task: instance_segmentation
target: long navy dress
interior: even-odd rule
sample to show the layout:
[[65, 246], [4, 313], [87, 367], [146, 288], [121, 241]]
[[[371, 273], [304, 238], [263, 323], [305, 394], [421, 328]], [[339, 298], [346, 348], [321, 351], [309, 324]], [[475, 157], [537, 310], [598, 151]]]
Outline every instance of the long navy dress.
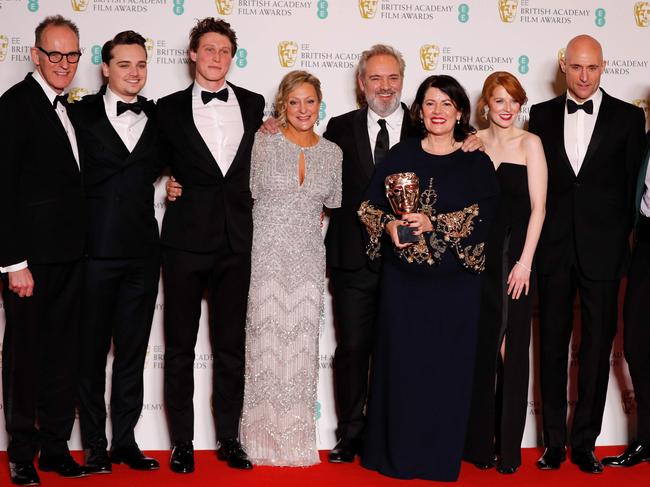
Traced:
[[[412, 139], [395, 146], [377, 169], [359, 213], [369, 235], [368, 254], [373, 258], [380, 250], [384, 254], [377, 328], [377, 341], [373, 361], [367, 425], [362, 465], [392, 477], [452, 481], [458, 478], [470, 401], [480, 297], [480, 274], [485, 264], [484, 242], [498, 193], [498, 187], [492, 163], [484, 153], [458, 151], [440, 157], [424, 152], [419, 140]], [[424, 235], [424, 241], [401, 251], [397, 250], [384, 232], [385, 223], [394, 217], [385, 195], [384, 180], [388, 174], [411, 171], [417, 174], [420, 181], [420, 211], [431, 217], [435, 231]]]

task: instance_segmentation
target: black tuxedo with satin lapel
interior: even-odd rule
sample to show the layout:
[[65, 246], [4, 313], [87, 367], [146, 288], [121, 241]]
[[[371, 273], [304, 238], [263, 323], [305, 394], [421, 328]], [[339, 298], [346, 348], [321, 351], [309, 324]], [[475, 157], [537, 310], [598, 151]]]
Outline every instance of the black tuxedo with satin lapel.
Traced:
[[165, 304], [165, 397], [172, 443], [191, 441], [193, 437], [193, 372], [194, 350], [199, 324], [201, 300], [207, 287], [213, 358], [213, 408], [219, 441], [238, 437], [244, 387], [245, 321], [250, 272], [252, 236], [252, 199], [249, 186], [251, 152], [255, 133], [261, 124], [264, 105], [263, 96], [230, 84], [239, 104], [244, 130], [237, 152], [226, 174], [222, 172], [194, 123], [192, 107], [192, 86], [163, 98], [157, 103], [162, 156], [171, 167], [173, 176], [183, 185], [183, 196], [168, 205], [164, 219], [161, 237]]
[[573, 302], [579, 290], [581, 305], [581, 334], [578, 395], [570, 442], [574, 450], [592, 450], [600, 431], [609, 375], [609, 356], [616, 329], [619, 280], [626, 271], [630, 253], [628, 239], [634, 217], [634, 191], [644, 144], [644, 119], [642, 110], [608, 95], [603, 90], [601, 103], [593, 133], [578, 174], [574, 174], [565, 150], [564, 131], [565, 95], [531, 107], [529, 130], [541, 137], [548, 166], [548, 187], [546, 216], [536, 255], [539, 275], [541, 358], [541, 380], [543, 405], [544, 439], [546, 446], [557, 447], [566, 444], [566, 398], [568, 347], [573, 325]]
[[[342, 175], [342, 206], [332, 210], [325, 241], [327, 261], [330, 272], [337, 329], [337, 345], [335, 357], [335, 386], [338, 415], [338, 437], [347, 440], [360, 440], [365, 422], [364, 411], [367, 393], [369, 361], [373, 338], [373, 327], [377, 304], [379, 277], [378, 264], [368, 261], [357, 211], [374, 172], [374, 160], [368, 133], [368, 107], [330, 118], [324, 137], [338, 145], [343, 150]], [[400, 140], [405, 140], [411, 128], [410, 118], [406, 106], [401, 104], [404, 115]]]
[[103, 87], [98, 94], [88, 96], [73, 106], [71, 111], [79, 143], [84, 149], [84, 181], [86, 189], [86, 258], [83, 315], [81, 333], [81, 357], [79, 399], [80, 423], [84, 448], [106, 448], [106, 408], [104, 403], [106, 358], [112, 341], [114, 345], [111, 400], [112, 448], [127, 448], [135, 445], [134, 428], [140, 416], [143, 398], [143, 368], [158, 288], [159, 270], [158, 228], [154, 213], [154, 182], [161, 169], [157, 148], [158, 131], [154, 103], [140, 98], [147, 120], [138, 142], [130, 152], [110, 122], [105, 108]]
[[3, 221], [3, 233], [0, 239], [0, 266], [9, 266], [26, 260], [35, 283], [34, 296], [22, 299], [8, 289], [8, 274], [2, 274], [6, 322], [3, 351], [3, 390], [6, 427], [10, 437], [8, 453], [11, 462], [31, 461], [38, 450], [44, 455], [61, 455], [67, 453], [67, 444], [73, 424], [76, 389], [78, 319], [80, 299], [81, 263], [84, 245], [83, 209], [84, 201], [81, 174], [64, 127], [43, 90], [31, 74], [0, 96], [0, 138], [1, 142], [0, 175], [4, 188], [0, 193], [0, 209]]

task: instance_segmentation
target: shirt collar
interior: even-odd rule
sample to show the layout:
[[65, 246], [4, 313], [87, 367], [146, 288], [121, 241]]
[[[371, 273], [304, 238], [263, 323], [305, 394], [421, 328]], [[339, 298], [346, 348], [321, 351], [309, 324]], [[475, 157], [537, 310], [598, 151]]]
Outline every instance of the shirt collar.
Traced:
[[[204, 87], [196, 80], [193, 82], [192, 95], [194, 97], [201, 97], [201, 92], [204, 91], [213, 92], [213, 91]], [[224, 85], [214, 92], [220, 91], [225, 88], [227, 89], [229, 94], [229, 98], [235, 94], [232, 89], [228, 83], [224, 81]]]
[[[138, 101], [137, 95], [136, 98], [130, 102], [128, 102], [113, 92], [107, 84], [105, 93], [103, 97], [106, 110], [108, 117], [117, 117], [117, 102], [121, 101], [125, 103], [132, 103]], [[127, 111], [121, 115], [130, 113], [135, 115], [135, 113]]]
[[53, 106], [55, 98], [58, 94], [44, 79], [40, 73], [36, 68], [32, 74], [33, 79], [40, 85], [49, 101]]
[[[598, 88], [595, 93], [581, 103], [576, 100], [567, 89], [566, 95], [567, 99], [574, 101], [577, 105], [583, 104], [587, 101], [592, 100], [594, 107], [594, 113], [597, 113], [599, 107], [602, 100], [602, 92], [600, 88]], [[565, 110], [566, 113], [566, 107]]]
[[392, 113], [386, 117], [381, 117], [368, 106], [368, 124], [377, 124], [378, 120], [383, 118], [391, 129], [396, 129], [401, 127], [404, 115], [403, 110], [400, 104], [396, 110]]

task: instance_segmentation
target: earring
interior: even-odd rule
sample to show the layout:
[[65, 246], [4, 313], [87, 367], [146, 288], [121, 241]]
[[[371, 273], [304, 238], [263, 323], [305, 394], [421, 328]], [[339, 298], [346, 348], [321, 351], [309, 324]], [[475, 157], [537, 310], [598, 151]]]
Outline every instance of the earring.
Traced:
[[456, 125], [460, 125], [460, 119], [457, 119], [456, 124]]
[[483, 110], [483, 117], [486, 121], [488, 119], [489, 107], [487, 106], [485, 106]]

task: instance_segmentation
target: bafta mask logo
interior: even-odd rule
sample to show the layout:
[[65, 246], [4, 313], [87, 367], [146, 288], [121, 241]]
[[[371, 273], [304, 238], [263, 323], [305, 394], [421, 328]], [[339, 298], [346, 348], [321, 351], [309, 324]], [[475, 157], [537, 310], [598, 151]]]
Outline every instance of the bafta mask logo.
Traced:
[[378, 0], [358, 0], [358, 6], [361, 17], [365, 19], [371, 19], [375, 16], [377, 9], [378, 4]]
[[234, 6], [234, 0], [215, 0], [217, 11], [220, 15], [228, 15], [232, 13]]
[[622, 404], [624, 413], [628, 415], [633, 414], [636, 410], [636, 402], [634, 392], [633, 390], [626, 390], [621, 390], [622, 400]]
[[298, 44], [293, 41], [283, 41], [278, 44], [278, 53], [279, 61], [282, 67], [293, 67], [296, 61], [298, 54]]
[[421, 46], [420, 51], [420, 58], [421, 64], [424, 70], [431, 71], [436, 69], [440, 53], [440, 49], [437, 45], [433, 44], [426, 44]]
[[9, 41], [8, 37], [6, 35], [0, 34], [0, 62], [4, 61], [8, 53]]
[[80, 12], [85, 11], [88, 5], [90, 0], [71, 0], [73, 10], [77, 12]]
[[557, 59], [558, 57], [558, 62], [564, 62], [566, 53], [566, 48], [562, 48], [558, 50]]
[[153, 56], [154, 50], [154, 40], [151, 38], [146, 38], [145, 41], [145, 48], [147, 56], [147, 63], [149, 63]]
[[644, 112], [646, 116], [646, 118], [648, 118], [650, 106], [650, 100], [648, 99], [634, 99], [632, 103], [636, 106], [644, 110]]
[[81, 87], [74, 87], [68, 90], [67, 99], [68, 103], [74, 103], [81, 100], [85, 96], [89, 94], [89, 90], [85, 88]]
[[518, 0], [498, 0], [498, 4], [499, 14], [502, 22], [506, 23], [510, 23], [514, 22], [517, 10], [518, 4]]
[[640, 1], [635, 3], [634, 8], [634, 13], [635, 19], [637, 26], [642, 27], [648, 27], [650, 24], [650, 1]]

